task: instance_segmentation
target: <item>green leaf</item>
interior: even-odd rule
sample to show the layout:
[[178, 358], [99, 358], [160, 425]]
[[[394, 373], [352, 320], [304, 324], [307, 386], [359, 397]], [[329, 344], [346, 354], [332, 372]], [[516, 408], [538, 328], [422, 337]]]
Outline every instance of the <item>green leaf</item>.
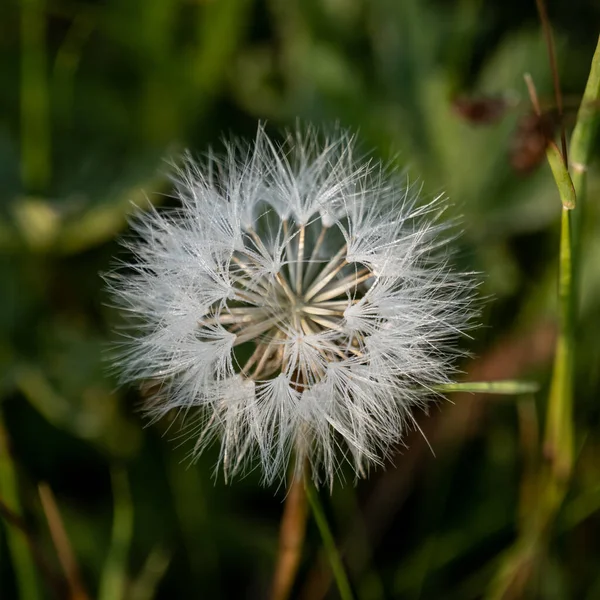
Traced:
[[581, 106], [578, 113], [577, 120], [571, 139], [569, 156], [573, 172], [573, 180], [577, 194], [580, 195], [583, 191], [587, 166], [600, 120], [600, 114], [595, 105], [600, 98], [600, 37], [593, 58]]
[[479, 393], [511, 395], [517, 395], [533, 393], [539, 391], [539, 386], [536, 382], [507, 380], [503, 381], [479, 382], [464, 382], [436, 385], [435, 390], [441, 392], [456, 392]]
[[563, 207], [568, 210], [574, 209], [576, 204], [576, 193], [572, 179], [566, 166], [561, 152], [555, 143], [551, 142], [548, 146], [546, 154], [548, 162], [551, 168], [559, 193]]

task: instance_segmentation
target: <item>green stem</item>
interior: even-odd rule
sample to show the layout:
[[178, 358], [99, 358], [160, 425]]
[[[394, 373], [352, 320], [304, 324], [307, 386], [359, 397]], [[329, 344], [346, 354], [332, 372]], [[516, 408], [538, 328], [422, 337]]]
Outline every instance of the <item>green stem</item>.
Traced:
[[[485, 599], [494, 600], [524, 593], [523, 585], [528, 581], [539, 564], [543, 549], [547, 546], [552, 526], [567, 494], [573, 462], [574, 430], [573, 415], [574, 355], [576, 348], [576, 316], [580, 246], [580, 227], [582, 210], [585, 205], [585, 176], [594, 138], [600, 120], [591, 107], [600, 97], [600, 44], [599, 40], [569, 151], [572, 177], [560, 161], [554, 160], [553, 171], [562, 202], [558, 289], [559, 328], [547, 411], [544, 450], [548, 463], [535, 477], [534, 483], [539, 490], [535, 506], [524, 520], [517, 544], [506, 555]], [[568, 201], [573, 192], [578, 203]], [[552, 162], [552, 152], [547, 157]]]
[[559, 330], [550, 393], [544, 445], [545, 455], [549, 458], [554, 474], [560, 478], [569, 478], [573, 459], [573, 379], [574, 329], [575, 321], [574, 314], [576, 293], [573, 287], [573, 267], [571, 213], [570, 209], [562, 208], [558, 291], [559, 311]]
[[585, 206], [584, 200], [587, 166], [600, 119], [592, 107], [600, 98], [600, 37], [592, 62], [589, 76], [570, 147], [570, 160], [573, 172], [572, 178], [574, 190], [578, 200], [578, 207], [576, 211], [562, 210], [558, 292], [559, 308], [559, 331], [549, 401], [544, 450], [550, 460], [553, 475], [560, 479], [569, 477], [573, 460], [573, 375], [576, 329], [575, 313], [577, 305], [578, 277], [577, 268], [580, 256], [580, 235], [581, 213]]
[[22, 182], [27, 191], [44, 192], [49, 182], [51, 169], [50, 150], [50, 140], [48, 88], [46, 78], [44, 0], [21, 0], [21, 88], [20, 92], [21, 112], [21, 148]]
[[[7, 543], [11, 555], [19, 596], [23, 600], [35, 600], [41, 598], [36, 570], [26, 537], [23, 531], [7, 523], [6, 530]], [[19, 500], [16, 474], [10, 451], [8, 438], [0, 415], [0, 492], [3, 502], [15, 515], [22, 517], [22, 512]]]
[[554, 476], [560, 479], [569, 477], [573, 460], [573, 378], [576, 326], [575, 314], [577, 305], [578, 277], [577, 269], [580, 256], [580, 236], [581, 213], [585, 206], [584, 200], [587, 166], [600, 119], [592, 107], [600, 99], [600, 38], [593, 58], [588, 79], [569, 151], [573, 186], [578, 202], [578, 209], [572, 212], [563, 208], [561, 219], [561, 230], [558, 295], [559, 305], [559, 331], [549, 401], [544, 449], [551, 462], [551, 469]]
[[317, 491], [311, 481], [307, 479], [305, 482], [306, 495], [322, 539], [323, 545], [328, 559], [342, 600], [353, 600], [353, 596], [350, 584], [342, 561], [324, 511]]
[[126, 589], [128, 555], [132, 537], [134, 516], [131, 495], [126, 471], [122, 468], [113, 468], [111, 474], [114, 502], [114, 510], [111, 545], [101, 578], [98, 596], [99, 600], [108, 600], [124, 598]]

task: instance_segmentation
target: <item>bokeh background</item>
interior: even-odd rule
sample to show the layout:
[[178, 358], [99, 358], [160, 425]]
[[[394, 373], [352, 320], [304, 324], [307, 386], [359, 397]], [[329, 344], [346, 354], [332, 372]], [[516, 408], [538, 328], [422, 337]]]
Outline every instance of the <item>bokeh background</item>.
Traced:
[[[138, 412], [139, 391], [120, 388], [103, 358], [118, 319], [100, 277], [126, 252], [118, 245], [134, 203], [169, 203], [169, 162], [187, 148], [198, 154], [221, 145], [222, 135], [254, 136], [259, 119], [274, 133], [297, 122], [341, 125], [356, 131], [364, 147], [407, 168], [427, 198], [444, 191], [452, 201], [449, 216], [462, 215], [463, 235], [457, 242], [457, 268], [481, 272], [482, 326], [461, 343], [474, 357], [460, 364], [465, 379], [533, 378], [542, 388], [535, 396], [514, 397], [454, 395], [418, 418], [432, 451], [418, 432], [409, 434], [392, 462], [354, 487], [352, 477], [323, 496], [331, 525], [342, 547], [355, 593], [360, 600], [493, 598], [493, 583], [536, 504], [528, 500], [533, 475], [542, 460], [539, 450], [554, 342], [560, 202], [547, 164], [527, 174], [515, 172], [508, 159], [521, 116], [529, 110], [522, 73], [532, 73], [542, 100], [553, 101], [548, 60], [533, 1], [449, 0], [1, 0], [0, 31], [0, 496], [5, 510], [0, 535], [0, 597], [7, 600], [70, 597], [60, 587], [63, 574], [37, 487], [44, 481], [52, 491], [89, 598], [105, 600], [168, 598], [266, 598], [275, 558], [284, 490], [261, 487], [257, 471], [228, 485], [213, 473], [215, 451], [190, 464], [192, 442], [177, 438], [178, 422], [147, 425]], [[502, 598], [600, 599], [600, 404], [600, 176], [593, 161], [582, 231], [581, 289], [576, 370], [576, 464], [567, 497], [525, 580]], [[585, 84], [600, 25], [600, 7], [595, 0], [549, 2], [567, 107], [575, 108]], [[309, 523], [305, 550], [293, 596], [307, 600], [336, 597], [314, 524]], [[511, 108], [495, 123], [477, 126], [457, 113], [454, 98], [487, 96], [510, 98]], [[32, 554], [50, 573], [26, 570]]]

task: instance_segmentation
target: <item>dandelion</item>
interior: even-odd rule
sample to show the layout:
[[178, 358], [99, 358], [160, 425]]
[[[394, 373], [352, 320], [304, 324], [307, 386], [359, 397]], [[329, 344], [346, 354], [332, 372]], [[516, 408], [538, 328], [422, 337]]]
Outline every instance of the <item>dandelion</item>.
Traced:
[[357, 157], [353, 137], [342, 133], [326, 139], [313, 132], [291, 134], [278, 146], [260, 128], [253, 144], [230, 143], [225, 158], [210, 156], [200, 165], [189, 158], [175, 179], [180, 207], [174, 210], [152, 210], [138, 218], [134, 225], [140, 240], [128, 243], [136, 258], [117, 273], [111, 285], [119, 305], [125, 309], [136, 328], [125, 340], [120, 362], [125, 379], [151, 382], [153, 391], [146, 410], [154, 419], [176, 410], [186, 418], [186, 432], [195, 438], [195, 456], [216, 438], [220, 440], [220, 466], [228, 478], [258, 459], [266, 483], [284, 475], [292, 459], [297, 471], [309, 462], [314, 480], [332, 483], [343, 461], [350, 462], [357, 476], [364, 476], [371, 465], [380, 464], [413, 421], [412, 408], [424, 407], [433, 387], [449, 381], [456, 352], [452, 342], [469, 325], [472, 278], [450, 271], [447, 228], [438, 218], [444, 207], [442, 197], [421, 206], [416, 189], [408, 184], [402, 174], [376, 161]]

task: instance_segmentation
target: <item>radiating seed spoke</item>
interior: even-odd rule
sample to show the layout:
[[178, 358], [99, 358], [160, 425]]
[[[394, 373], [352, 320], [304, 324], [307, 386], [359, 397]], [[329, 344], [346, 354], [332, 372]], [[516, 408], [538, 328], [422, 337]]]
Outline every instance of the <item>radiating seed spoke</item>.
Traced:
[[256, 347], [254, 351], [244, 365], [240, 372], [243, 375], [248, 375], [250, 370], [256, 362], [260, 359], [267, 348], [267, 344], [263, 343], [259, 343]]
[[257, 250], [265, 256], [270, 255], [262, 240], [258, 234], [252, 229], [249, 229], [247, 232], [252, 239]]
[[233, 346], [237, 346], [253, 339], [259, 336], [272, 328], [275, 324], [281, 320], [281, 316], [277, 315], [251, 326], [247, 327], [238, 334]]
[[345, 260], [340, 263], [331, 271], [327, 275], [323, 277], [320, 275], [307, 292], [304, 296], [304, 301], [308, 302], [337, 275], [337, 273], [347, 265]]
[[259, 318], [251, 315], [241, 315], [219, 314], [206, 319], [200, 319], [197, 324], [202, 327], [209, 327], [217, 325], [228, 325], [232, 326], [237, 325], [242, 326]]
[[248, 314], [266, 315], [270, 313], [266, 308], [262, 307], [250, 306], [252, 307], [227, 307], [226, 309], [227, 313], [230, 313], [234, 315], [239, 314], [243, 315]]
[[271, 339], [268, 343], [266, 348], [257, 365], [255, 370], [253, 374], [253, 379], [257, 380], [259, 376], [264, 376], [263, 372], [271, 355], [274, 350], [277, 351], [277, 347], [281, 334], [278, 330]]
[[298, 297], [294, 294], [285, 278], [281, 273], [277, 273], [276, 278], [277, 281], [281, 286], [286, 295], [293, 304], [295, 304]]
[[304, 259], [305, 237], [305, 226], [301, 224], [298, 236], [297, 264], [296, 268], [295, 279], [296, 294], [299, 296], [302, 292], [303, 282], [303, 263]]
[[[290, 282], [293, 281], [295, 276], [294, 274], [295, 260], [292, 251], [291, 245], [289, 242], [285, 244], [285, 254], [288, 272]], [[287, 219], [282, 220], [282, 228], [285, 241], [289, 239], [289, 224]]]
[[332, 342], [327, 341], [323, 343], [327, 346], [327, 347], [331, 353], [338, 356], [343, 359], [346, 359], [347, 357], [341, 348]]
[[358, 357], [363, 357], [364, 353], [359, 349], [355, 347], [353, 343], [345, 346], [344, 349], [345, 352], [348, 352]]
[[[250, 276], [256, 274], [252, 267], [248, 264], [244, 262], [238, 257], [234, 254], [231, 258], [231, 261], [241, 269], [238, 270], [244, 272]], [[258, 265], [254, 260], [247, 256], [254, 264], [255, 269]], [[238, 271], [233, 271], [236, 273]]]
[[304, 296], [304, 299], [307, 301], [315, 294], [331, 279], [330, 275], [331, 271], [335, 271], [334, 275], [347, 264], [344, 255], [347, 249], [346, 243], [338, 252], [326, 265], [316, 277], [311, 286]]
[[302, 329], [306, 335], [311, 335], [315, 333], [310, 326], [306, 318], [302, 318], [301, 317], [300, 322]]
[[317, 260], [318, 254], [326, 235], [327, 229], [322, 225], [321, 231], [316, 241], [308, 261], [308, 265], [305, 272], [304, 277], [304, 284], [307, 285], [309, 284], [314, 273], [319, 263]]
[[245, 276], [236, 272], [233, 273], [233, 278], [234, 282], [247, 287], [256, 289], [258, 287], [262, 288], [263, 292], [267, 292], [269, 290], [268, 281], [265, 281], [264, 276], [257, 276], [257, 270], [252, 270], [249, 266], [244, 264], [241, 260], [234, 256], [233, 255], [232, 261], [240, 267], [240, 273], [245, 273]]
[[335, 283], [333, 287], [323, 292], [314, 298], [314, 302], [316, 303], [331, 299], [351, 290], [355, 290], [358, 285], [374, 276], [372, 272], [369, 271], [358, 277], [355, 275], [349, 276]]
[[323, 307], [311, 305], [307, 305], [302, 308], [302, 312], [311, 315], [321, 315], [332, 316], [343, 317], [344, 311], [339, 309]]
[[260, 306], [264, 305], [265, 301], [265, 297], [246, 290], [241, 290], [237, 288], [234, 288], [233, 292], [236, 300], [243, 302], [247, 302], [251, 304], [256, 306]]
[[221, 314], [214, 318], [215, 321], [223, 325], [228, 324], [240, 324], [242, 325], [250, 322], [255, 321], [261, 318], [261, 313], [255, 314], [226, 314]]
[[281, 365], [281, 361], [279, 357], [275, 355], [275, 357], [267, 362], [264, 366], [260, 374], [261, 378], [265, 379], [273, 374], [280, 369]]
[[344, 328], [340, 325], [338, 321], [315, 315], [311, 315], [311, 320], [325, 328], [344, 333]]
[[238, 287], [236, 289], [248, 290], [260, 294], [267, 294], [271, 292], [271, 286], [269, 281], [264, 278], [266, 277], [255, 275], [251, 277], [245, 275], [241, 276], [232, 276], [232, 283]]

